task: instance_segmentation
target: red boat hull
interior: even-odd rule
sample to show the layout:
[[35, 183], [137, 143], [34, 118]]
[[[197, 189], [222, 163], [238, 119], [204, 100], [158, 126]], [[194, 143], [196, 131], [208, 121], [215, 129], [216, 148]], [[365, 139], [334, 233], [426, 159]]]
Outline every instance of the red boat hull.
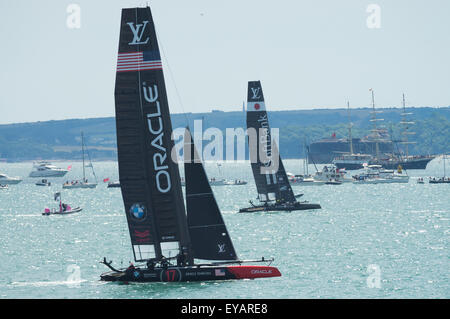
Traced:
[[109, 272], [101, 275], [101, 281], [130, 282], [176, 282], [199, 281], [248, 279], [264, 278], [273, 277], [278, 277], [282, 275], [277, 268], [269, 266], [238, 265], [236, 266], [196, 266], [180, 267], [156, 268], [152, 269], [146, 268], [138, 268], [121, 270], [117, 272]]

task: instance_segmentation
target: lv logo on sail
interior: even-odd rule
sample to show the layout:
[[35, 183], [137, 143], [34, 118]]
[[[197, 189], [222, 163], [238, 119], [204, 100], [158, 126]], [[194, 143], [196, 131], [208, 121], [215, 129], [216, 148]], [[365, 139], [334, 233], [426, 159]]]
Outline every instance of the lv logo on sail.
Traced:
[[252, 99], [256, 99], [260, 97], [259, 95], [260, 91], [260, 88], [251, 88], [252, 94], [253, 94]]
[[219, 251], [217, 252], [221, 253], [224, 253], [225, 251], [225, 244], [218, 244], [218, 247]]
[[[148, 24], [148, 21], [142, 21], [145, 23], [141, 24], [136, 24], [136, 26], [134, 26], [133, 22], [129, 22], [127, 23], [130, 27], [133, 34], [133, 38], [132, 42], [128, 43], [130, 45], [136, 45], [143, 44], [147, 44], [149, 40], [149, 37], [147, 37], [145, 41], [142, 41], [142, 39], [146, 25]], [[142, 30], [141, 28], [142, 26]]]

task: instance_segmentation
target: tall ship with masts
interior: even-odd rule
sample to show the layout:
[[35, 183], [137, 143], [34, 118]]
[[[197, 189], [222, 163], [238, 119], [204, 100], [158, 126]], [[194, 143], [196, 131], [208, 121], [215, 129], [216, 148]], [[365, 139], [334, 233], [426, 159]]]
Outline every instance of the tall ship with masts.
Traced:
[[[246, 279], [281, 276], [278, 269], [270, 265], [274, 259], [261, 259], [250, 261], [240, 259], [235, 250], [213, 193], [201, 159], [194, 145], [190, 131], [186, 129], [183, 150], [186, 188], [186, 207], [184, 202], [177, 160], [172, 158], [174, 143], [171, 137], [172, 128], [159, 47], [150, 7], [122, 9], [122, 14], [115, 91], [115, 106], [120, 186], [129, 230], [134, 258], [138, 265], [131, 264], [128, 268], [116, 269], [104, 258], [103, 263], [112, 270], [101, 275], [102, 281], [153, 282], [204, 281], [211, 280]], [[268, 263], [269, 265], [254, 265], [256, 263]]]
[[[372, 98], [372, 104], [371, 119], [372, 127], [370, 136], [371, 140], [374, 144], [374, 149], [372, 153], [362, 154], [359, 153], [355, 154], [353, 146], [354, 142], [351, 133], [351, 123], [349, 119], [349, 134], [348, 141], [350, 153], [341, 152], [341, 154], [334, 157], [332, 161], [338, 168], [344, 168], [348, 170], [361, 169], [364, 164], [373, 165], [380, 165], [384, 168], [389, 169], [398, 169], [399, 167], [403, 169], [425, 169], [427, 165], [435, 156], [413, 156], [409, 155], [409, 150], [408, 145], [416, 143], [408, 140], [408, 136], [416, 134], [409, 129], [415, 123], [406, 118], [413, 113], [406, 112], [404, 93], [403, 96], [403, 107], [400, 124], [402, 128], [402, 138], [399, 142], [405, 146], [405, 150], [403, 154], [400, 151], [394, 152], [396, 142], [387, 134], [386, 130], [382, 128], [376, 123], [384, 120], [376, 117], [377, 114], [383, 112], [375, 110], [375, 103], [374, 92], [371, 88]], [[390, 143], [393, 148], [387, 149], [383, 146]]]
[[404, 150], [403, 155], [399, 150], [396, 155], [393, 151], [392, 156], [382, 157], [375, 161], [372, 161], [372, 164], [377, 164], [381, 165], [385, 168], [390, 169], [396, 169], [400, 166], [404, 169], [425, 169], [427, 165], [436, 156], [428, 155], [430, 156], [422, 155], [409, 155], [409, 145], [416, 143], [409, 140], [409, 136], [416, 133], [410, 130], [411, 126], [416, 123], [407, 118], [414, 113], [406, 112], [405, 94], [402, 94], [402, 109], [400, 125], [401, 125], [402, 129], [401, 133], [402, 137], [399, 143], [404, 145]]

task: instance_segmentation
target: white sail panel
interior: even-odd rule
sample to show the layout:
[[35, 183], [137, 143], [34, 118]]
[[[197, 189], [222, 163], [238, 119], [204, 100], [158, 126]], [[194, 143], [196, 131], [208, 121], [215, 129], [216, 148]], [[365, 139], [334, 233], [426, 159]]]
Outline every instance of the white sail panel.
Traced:
[[146, 260], [148, 259], [155, 258], [156, 254], [155, 253], [155, 249], [154, 245], [133, 245], [133, 248], [135, 256], [135, 260], [138, 261]]
[[180, 249], [180, 246], [178, 241], [173, 241], [175, 242], [161, 242], [161, 247], [162, 255], [166, 257], [166, 258], [171, 257], [173, 257], [177, 255]]

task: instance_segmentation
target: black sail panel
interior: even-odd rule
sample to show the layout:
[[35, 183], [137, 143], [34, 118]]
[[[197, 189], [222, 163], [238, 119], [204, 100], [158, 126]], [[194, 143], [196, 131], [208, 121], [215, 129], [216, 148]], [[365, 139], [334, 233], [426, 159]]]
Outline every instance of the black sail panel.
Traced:
[[171, 151], [174, 146], [171, 137], [172, 129], [159, 49], [150, 8], [139, 8], [123, 9], [122, 14], [115, 91], [116, 124], [120, 183], [133, 249], [136, 261], [175, 256], [182, 247], [189, 247], [190, 243], [187, 228], [186, 217], [177, 163], [171, 160]]
[[[296, 202], [295, 196], [289, 181], [282, 161], [281, 156], [279, 156], [279, 162], [278, 170], [276, 174], [278, 188], [278, 192], [276, 195], [276, 200], [283, 202]], [[271, 145], [275, 154], [280, 153], [275, 142]]]
[[200, 158], [193, 142], [192, 137], [187, 128], [184, 141], [186, 197], [187, 213], [187, 219], [193, 254], [195, 258], [210, 260], [236, 260], [237, 256], [225, 225], [219, 208], [216, 201]]
[[[249, 81], [248, 86], [247, 125], [249, 133], [249, 145], [251, 164], [259, 198], [264, 201], [274, 199], [280, 201], [295, 201], [295, 197], [289, 182], [280, 156], [278, 155], [278, 170], [271, 169], [273, 163], [271, 160], [273, 154], [279, 154], [277, 146], [273, 143], [261, 85], [260, 81]], [[252, 141], [252, 129], [256, 137]], [[264, 156], [259, 155], [264, 154]]]

